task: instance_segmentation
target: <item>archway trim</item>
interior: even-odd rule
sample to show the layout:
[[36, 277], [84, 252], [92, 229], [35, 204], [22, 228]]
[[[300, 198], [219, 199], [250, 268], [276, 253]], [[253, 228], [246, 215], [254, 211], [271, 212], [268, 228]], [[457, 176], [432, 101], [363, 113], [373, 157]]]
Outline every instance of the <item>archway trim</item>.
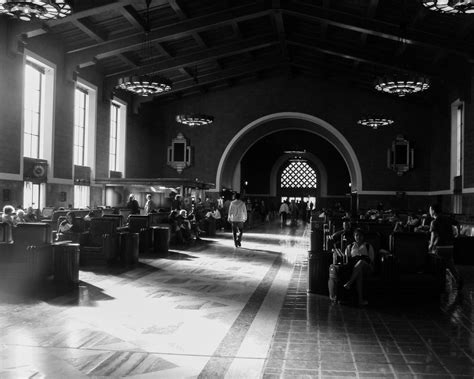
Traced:
[[362, 191], [362, 175], [360, 165], [356, 155], [352, 147], [345, 137], [333, 126], [327, 122], [317, 117], [307, 114], [296, 112], [281, 112], [267, 115], [253, 121], [240, 130], [231, 140], [227, 145], [220, 159], [216, 175], [216, 188], [221, 190], [221, 182], [224, 166], [234, 147], [244, 136], [252, 130], [257, 128], [261, 125], [270, 121], [281, 119], [299, 119], [307, 121], [314, 124], [327, 132], [327, 134], [320, 133], [317, 128], [313, 130], [308, 130], [328, 140], [339, 152], [345, 161], [348, 168], [351, 180], [352, 191]]

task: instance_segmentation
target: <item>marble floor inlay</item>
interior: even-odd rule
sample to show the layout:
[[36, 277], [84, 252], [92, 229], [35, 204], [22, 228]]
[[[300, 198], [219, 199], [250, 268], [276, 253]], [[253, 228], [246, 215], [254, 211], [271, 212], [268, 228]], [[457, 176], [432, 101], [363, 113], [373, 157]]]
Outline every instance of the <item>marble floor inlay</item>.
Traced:
[[146, 378], [296, 378], [350, 377], [403, 378], [474, 378], [474, 349], [472, 307], [474, 267], [460, 267], [467, 283], [462, 292], [448, 291], [440, 304], [399, 307], [395, 304], [368, 307], [364, 309], [332, 304], [326, 296], [307, 294], [307, 257], [309, 231], [306, 225], [282, 228], [275, 224], [267, 224], [244, 232], [243, 248], [234, 248], [231, 233], [218, 231], [217, 236], [181, 249], [172, 249], [167, 257], [141, 256], [139, 264], [133, 269], [94, 267], [80, 270], [80, 287], [75, 291], [67, 291], [48, 283], [33, 296], [10, 293], [9, 288], [0, 288], [0, 378], [92, 378], [121, 377]]

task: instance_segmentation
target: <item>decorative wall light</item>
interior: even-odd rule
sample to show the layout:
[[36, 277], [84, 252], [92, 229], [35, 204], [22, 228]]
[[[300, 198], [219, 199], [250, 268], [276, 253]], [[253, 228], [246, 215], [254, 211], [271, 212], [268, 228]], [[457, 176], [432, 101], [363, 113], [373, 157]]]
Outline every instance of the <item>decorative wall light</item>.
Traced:
[[214, 121], [214, 117], [209, 115], [195, 113], [192, 113], [188, 114], [180, 114], [176, 116], [176, 120], [177, 122], [190, 127], [196, 127], [200, 126], [209, 125], [213, 123]]
[[[157, 75], [152, 75], [147, 74], [143, 75], [133, 75], [120, 78], [115, 88], [127, 91], [135, 95], [144, 96], [153, 96], [168, 91], [172, 90], [172, 83], [170, 80]], [[150, 24], [149, 9], [151, 0], [145, 0], [146, 4], [146, 15], [145, 34], [145, 38], [141, 48], [142, 52], [143, 60], [149, 60], [152, 56], [151, 45], [149, 41]]]
[[431, 10], [436, 11], [443, 13], [456, 14], [474, 14], [474, 0], [422, 0], [423, 5], [427, 8]]
[[0, 0], [0, 14], [5, 14], [14, 17], [23, 21], [30, 21], [34, 19], [47, 20], [62, 18], [67, 16], [73, 12], [69, 4], [64, 0]]
[[191, 165], [192, 155], [192, 149], [187, 140], [182, 133], [178, 133], [177, 137], [172, 140], [171, 146], [168, 147], [167, 154], [167, 164], [177, 170], [178, 173], [181, 174], [183, 170]]
[[420, 92], [427, 90], [430, 86], [429, 80], [425, 77], [421, 76], [413, 76], [407, 74], [403, 75], [386, 76], [377, 78], [375, 82], [375, 89], [379, 91], [387, 93], [396, 95], [400, 97]]
[[376, 130], [381, 127], [389, 126], [393, 124], [394, 122], [393, 120], [385, 117], [369, 116], [367, 117], [363, 117], [357, 121], [357, 124], [362, 126], [366, 126]]
[[387, 151], [387, 167], [393, 170], [400, 176], [414, 167], [414, 149], [410, 148], [410, 144], [402, 135], [398, 135], [394, 141], [393, 140], [392, 145]]

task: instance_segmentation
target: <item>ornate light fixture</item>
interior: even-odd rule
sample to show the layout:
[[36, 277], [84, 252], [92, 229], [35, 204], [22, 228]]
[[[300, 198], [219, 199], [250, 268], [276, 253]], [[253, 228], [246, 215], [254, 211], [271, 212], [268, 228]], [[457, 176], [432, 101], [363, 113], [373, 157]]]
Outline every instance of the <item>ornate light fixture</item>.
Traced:
[[213, 116], [202, 114], [192, 113], [190, 114], [180, 114], [176, 116], [176, 120], [177, 122], [185, 125], [191, 127], [195, 127], [207, 125], [212, 124], [214, 120]]
[[372, 129], [376, 130], [380, 127], [383, 127], [391, 125], [395, 122], [389, 118], [372, 116], [373, 117], [363, 117], [357, 121], [358, 125], [371, 127]]
[[142, 96], [151, 96], [167, 91], [171, 90], [172, 82], [165, 78], [158, 76], [142, 75], [140, 76], [132, 76], [119, 78], [116, 88], [122, 89], [137, 95]]
[[302, 155], [306, 153], [306, 150], [302, 149], [304, 150], [296, 149], [288, 149], [290, 150], [285, 150], [284, 152], [285, 154], [298, 155]]
[[0, 14], [6, 14], [24, 21], [31, 21], [32, 19], [49, 20], [61, 18], [65, 17], [72, 13], [72, 10], [69, 4], [64, 0], [0, 0]]
[[437, 11], [442, 13], [457, 14], [463, 14], [461, 13], [470, 14], [474, 13], [474, 0], [422, 0], [424, 6], [430, 10]]
[[[133, 75], [119, 78], [116, 88], [127, 91], [133, 94], [146, 97], [156, 95], [171, 90], [172, 86], [172, 82], [170, 80], [157, 75]], [[149, 59], [151, 56], [151, 46], [148, 40], [150, 29], [149, 9], [151, 0], [146, 0], [146, 14], [145, 37], [142, 47], [143, 59]]]
[[403, 97], [407, 95], [427, 90], [430, 86], [429, 79], [425, 77], [421, 76], [411, 76], [407, 75], [397, 76], [389, 77], [391, 76], [386, 76], [377, 78], [375, 82], [375, 89], [379, 91]]

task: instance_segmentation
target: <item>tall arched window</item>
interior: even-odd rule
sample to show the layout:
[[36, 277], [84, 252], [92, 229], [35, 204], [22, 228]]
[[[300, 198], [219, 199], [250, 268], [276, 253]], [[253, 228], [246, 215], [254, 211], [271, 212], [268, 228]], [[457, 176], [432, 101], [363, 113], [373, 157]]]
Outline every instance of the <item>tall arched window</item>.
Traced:
[[315, 170], [305, 161], [292, 161], [283, 171], [281, 175], [281, 188], [294, 189], [317, 188], [317, 176]]

